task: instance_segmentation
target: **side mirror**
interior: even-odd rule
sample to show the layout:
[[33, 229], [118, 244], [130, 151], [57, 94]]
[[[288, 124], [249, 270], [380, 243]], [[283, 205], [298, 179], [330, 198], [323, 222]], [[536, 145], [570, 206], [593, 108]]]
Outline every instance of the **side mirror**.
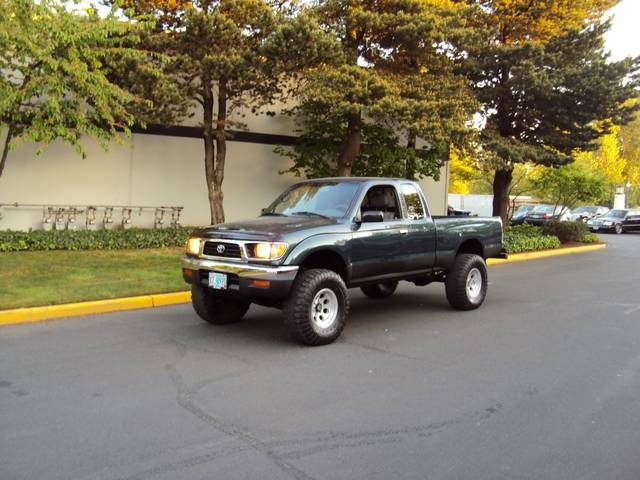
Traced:
[[384, 220], [384, 215], [382, 211], [376, 210], [372, 210], [370, 211], [366, 211], [362, 213], [362, 222], [364, 223], [368, 223], [383, 222]]
[[265, 214], [266, 213], [268, 209], [265, 207], [266, 208], [261, 208], [260, 212], [261, 216]]

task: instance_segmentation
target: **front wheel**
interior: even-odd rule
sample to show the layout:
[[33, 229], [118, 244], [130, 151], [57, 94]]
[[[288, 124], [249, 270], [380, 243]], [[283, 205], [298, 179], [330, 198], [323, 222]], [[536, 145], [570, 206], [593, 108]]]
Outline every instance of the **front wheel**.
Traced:
[[329, 344], [339, 337], [346, 323], [349, 309], [349, 296], [343, 280], [338, 274], [332, 271], [323, 269], [310, 269], [299, 273], [293, 286], [288, 300], [285, 307], [285, 325], [291, 336], [300, 343], [311, 346]]
[[233, 323], [240, 321], [246, 313], [250, 306], [250, 302], [243, 300], [217, 296], [204, 287], [197, 285], [192, 285], [191, 294], [192, 292], [192, 304], [195, 311], [201, 318], [209, 323], [219, 325]]
[[482, 257], [474, 254], [461, 254], [456, 257], [452, 270], [447, 273], [445, 285], [446, 297], [452, 307], [461, 310], [470, 310], [478, 308], [483, 302], [486, 296], [487, 288], [487, 274], [486, 265]]
[[621, 224], [615, 224], [614, 229], [615, 233], [618, 234], [618, 235], [623, 233], [623, 229]]
[[390, 296], [394, 293], [398, 285], [398, 281], [383, 283], [367, 285], [361, 287], [361, 291], [369, 298], [380, 299], [386, 298]]

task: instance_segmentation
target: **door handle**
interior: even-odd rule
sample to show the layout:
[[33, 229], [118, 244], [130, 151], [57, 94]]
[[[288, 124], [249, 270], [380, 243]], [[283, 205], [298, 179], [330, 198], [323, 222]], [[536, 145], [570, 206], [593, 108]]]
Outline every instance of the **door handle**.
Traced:
[[400, 234], [403, 235], [407, 235], [408, 233], [408, 229], [400, 229]]

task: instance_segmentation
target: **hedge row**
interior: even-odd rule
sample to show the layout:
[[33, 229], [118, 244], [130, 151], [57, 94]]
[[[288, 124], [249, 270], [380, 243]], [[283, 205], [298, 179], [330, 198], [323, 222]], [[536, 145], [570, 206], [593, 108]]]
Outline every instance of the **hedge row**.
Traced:
[[584, 237], [589, 233], [587, 225], [583, 222], [569, 221], [551, 221], [543, 224], [541, 228], [542, 233], [546, 235], [553, 235], [559, 238], [561, 243], [578, 242], [582, 242]]
[[64, 250], [110, 250], [152, 248], [183, 246], [193, 227], [177, 227], [179, 228], [155, 229], [116, 229], [112, 230], [44, 231], [21, 232], [15, 231], [0, 231], [0, 252]]
[[505, 228], [504, 239], [504, 245], [509, 253], [519, 253], [531, 251], [559, 248], [561, 244], [560, 239], [556, 236], [543, 234], [540, 228], [532, 225], [524, 225], [512, 226]]

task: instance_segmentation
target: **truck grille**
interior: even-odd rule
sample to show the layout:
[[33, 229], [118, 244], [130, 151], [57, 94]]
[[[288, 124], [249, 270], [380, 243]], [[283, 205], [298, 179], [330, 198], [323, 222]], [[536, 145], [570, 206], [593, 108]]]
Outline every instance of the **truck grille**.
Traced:
[[213, 241], [206, 241], [203, 248], [203, 254], [208, 256], [212, 256], [228, 258], [241, 258], [241, 253], [239, 244], [233, 243]]

